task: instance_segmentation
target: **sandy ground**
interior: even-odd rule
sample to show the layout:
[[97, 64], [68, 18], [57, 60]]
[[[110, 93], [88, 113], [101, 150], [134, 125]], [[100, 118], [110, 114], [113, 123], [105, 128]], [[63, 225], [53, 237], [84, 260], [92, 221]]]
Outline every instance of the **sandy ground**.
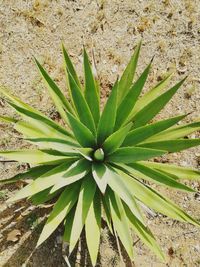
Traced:
[[[200, 80], [200, 2], [187, 0], [154, 0], [150, 1], [138, 0], [89, 1], [85, 0], [75, 1], [57, 0], [0, 0], [0, 84], [9, 87], [17, 96], [53, 117], [55, 110], [42, 82], [32, 59], [34, 55], [43, 63], [61, 87], [65, 88], [60, 45], [63, 40], [77, 68], [79, 73], [82, 78], [82, 48], [83, 44], [91, 55], [92, 48], [96, 58], [99, 78], [101, 82], [103, 101], [116, 77], [120, 74], [128, 61], [137, 42], [143, 37], [143, 42], [137, 75], [148, 63], [154, 54], [155, 57], [152, 70], [145, 91], [164, 76], [166, 72], [174, 71], [174, 82], [179, 80], [185, 76], [190, 75], [184, 85], [159, 116], [161, 118], [192, 111], [186, 122], [200, 116], [200, 92], [199, 88]], [[25, 266], [54, 267], [67, 266], [62, 256], [60, 237], [62, 229], [58, 230], [53, 236], [38, 249], [33, 251], [42, 227], [37, 226], [48, 211], [47, 206], [41, 209], [33, 208], [26, 202], [21, 202], [14, 205], [7, 206], [4, 201], [23, 185], [14, 185], [0, 188], [0, 266], [13, 267]], [[147, 267], [151, 266], [158, 267], [200, 266], [200, 230], [190, 225], [177, 222], [161, 216], [148, 217], [148, 223], [168, 257], [168, 264], [162, 264], [140, 241], [134, 246], [137, 254], [135, 261], [135, 266]], [[183, 193], [160, 188], [161, 192], [170, 197], [196, 219], [200, 220], [200, 198]], [[105, 228], [102, 232], [102, 239], [101, 252], [99, 258], [99, 266], [122, 266], [112, 241]], [[18, 140], [12, 127], [4, 124], [0, 124], [0, 149], [24, 148], [28, 145]], [[166, 160], [185, 166], [199, 167], [200, 148], [196, 148], [180, 153], [168, 156]], [[26, 167], [18, 164], [0, 164], [0, 178], [6, 178]], [[82, 253], [78, 258], [77, 266], [89, 266], [83, 240]], [[7, 235], [17, 228], [20, 232], [19, 240], [15, 242], [6, 241]], [[0, 99], [0, 115], [9, 115], [13, 112]], [[194, 188], [200, 189], [200, 182], [189, 182]], [[198, 137], [198, 132], [191, 137]], [[132, 240], [137, 241], [135, 235]]]

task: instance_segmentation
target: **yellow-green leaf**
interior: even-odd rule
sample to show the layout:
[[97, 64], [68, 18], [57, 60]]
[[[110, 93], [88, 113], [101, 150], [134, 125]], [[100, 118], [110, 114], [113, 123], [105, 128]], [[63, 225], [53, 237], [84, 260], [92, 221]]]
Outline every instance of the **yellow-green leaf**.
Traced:
[[75, 246], [78, 240], [81, 233], [87, 217], [88, 212], [92, 203], [96, 189], [96, 185], [94, 181], [91, 176], [92, 175], [87, 175], [89, 176], [85, 177], [82, 183], [80, 191], [77, 205], [75, 213], [71, 232], [69, 244], [69, 249], [70, 253], [71, 253]]
[[155, 157], [160, 156], [166, 153], [166, 151], [153, 149], [138, 147], [124, 147], [118, 149], [107, 157], [107, 161], [112, 162], [127, 163], [131, 163], [137, 161], [146, 160]]
[[196, 131], [199, 131], [200, 129], [200, 121], [196, 121], [196, 122], [186, 124], [173, 127], [157, 134], [156, 135], [151, 137], [147, 140], [145, 140], [149, 142], [156, 141], [168, 140], [182, 138]]
[[19, 191], [17, 192], [15, 196], [9, 199], [9, 202], [11, 202], [19, 200], [33, 195], [47, 188], [51, 187], [55, 184], [56, 184], [58, 179], [67, 172], [67, 170], [71, 165], [73, 162], [73, 160], [69, 160], [64, 163], [54, 168], [40, 176], [31, 183], [26, 186]]
[[153, 149], [157, 149], [164, 150], [170, 152], [178, 152], [195, 146], [199, 146], [200, 144], [200, 138], [195, 138], [197, 139], [189, 139], [167, 140], [151, 142], [146, 142], [142, 144], [139, 144], [138, 147], [141, 147]]
[[152, 181], [156, 183], [174, 188], [179, 190], [183, 190], [189, 192], [195, 192], [195, 190], [179, 182], [172, 178], [168, 175], [160, 172], [138, 163], [131, 163], [133, 164], [129, 164], [129, 166], [124, 166], [125, 169], [136, 178], [138, 178]]
[[101, 145], [106, 138], [111, 134], [113, 133], [116, 118], [117, 102], [117, 98], [118, 80], [114, 85], [111, 92], [109, 97], [106, 103], [102, 113], [100, 119], [97, 131], [97, 140], [99, 145]]
[[106, 154], [110, 154], [117, 150], [120, 147], [127, 135], [132, 126], [132, 123], [130, 123], [125, 126], [121, 128], [108, 137], [103, 144], [103, 150], [104, 150]]
[[151, 62], [146, 68], [141, 75], [131, 87], [129, 90], [129, 91], [119, 106], [117, 110], [116, 121], [115, 126], [115, 130], [119, 129], [127, 120], [129, 115], [133, 109], [141, 92], [143, 88], [149, 73], [151, 65]]
[[148, 167], [153, 168], [160, 171], [164, 171], [164, 172], [168, 173], [177, 177], [177, 179], [187, 179], [196, 180], [200, 179], [200, 171], [189, 168], [178, 166], [170, 164], [153, 162], [141, 161], [140, 163]]
[[70, 104], [67, 99], [62, 92], [58, 86], [51, 78], [45, 70], [38, 61], [39, 60], [35, 59], [36, 64], [42, 77], [46, 83], [47, 85], [48, 90], [56, 107], [60, 114], [68, 125], [68, 120], [66, 114], [65, 109], [73, 113], [72, 106], [71, 108]]
[[118, 99], [118, 105], [120, 104], [123, 99], [126, 95], [129, 90], [133, 80], [135, 73], [138, 60], [140, 50], [141, 46], [141, 42], [140, 41], [135, 49], [134, 53], [131, 58], [131, 59], [128, 64], [124, 71], [120, 80], [119, 81]]
[[120, 179], [129, 187], [133, 195], [146, 205], [151, 208], [174, 219], [185, 222], [188, 222], [196, 226], [199, 226], [200, 224], [196, 221], [190, 216], [182, 210], [176, 205], [168, 199], [157, 192], [148, 186], [129, 176], [124, 173], [125, 172], [118, 171]]
[[71, 93], [73, 101], [75, 107], [79, 118], [82, 123], [94, 134], [96, 131], [94, 120], [88, 104], [85, 99], [82, 92], [74, 80], [71, 74], [69, 72], [69, 80]]
[[52, 193], [63, 187], [75, 182], [81, 179], [86, 176], [86, 175], [90, 170], [91, 166], [91, 162], [87, 160], [83, 159], [80, 159], [72, 164], [65, 174], [59, 177], [56, 184], [53, 187], [50, 192]]
[[84, 50], [84, 64], [85, 82], [85, 90], [84, 92], [85, 98], [89, 106], [95, 122], [96, 126], [97, 126], [99, 121], [100, 115], [100, 106], [99, 102], [100, 102], [99, 98], [98, 89], [97, 91], [95, 79], [93, 75], [89, 60], [88, 56], [85, 49]]
[[125, 182], [124, 182], [120, 179], [119, 178], [117, 173], [113, 169], [106, 167], [108, 168], [107, 171], [109, 178], [108, 183], [111, 189], [128, 205], [131, 210], [140, 221], [144, 223], [144, 220], [140, 210], [137, 204], [135, 197], [133, 197], [128, 187]]
[[132, 120], [134, 124], [134, 128], [140, 127], [146, 124], [156, 115], [160, 112], [173, 96], [184, 82], [186, 78], [185, 78], [182, 80], [170, 89], [164, 93], [159, 96], [148, 104], [142, 109], [137, 113], [135, 115], [132, 119]]
[[101, 205], [99, 192], [96, 192], [92, 203], [89, 209], [85, 223], [86, 240], [90, 256], [91, 260], [93, 266], [95, 266], [97, 259], [99, 248], [100, 239], [101, 223]]
[[70, 73], [77, 84], [81, 89], [81, 86], [78, 76], [71, 60], [68, 54], [66, 48], [65, 50], [64, 44], [62, 44], [62, 48], [64, 59], [65, 67], [69, 73]]
[[24, 150], [6, 151], [0, 151], [0, 156], [10, 160], [13, 160], [25, 163], [36, 164], [56, 164], [66, 159], [67, 161], [68, 157], [65, 154], [53, 153], [53, 151], [47, 150], [36, 150], [26, 149], [28, 150]]
[[165, 87], [169, 82], [171, 78], [172, 74], [168, 74], [164, 79], [155, 86], [152, 88], [139, 99], [138, 100], [133, 109], [129, 117], [129, 120], [134, 117], [135, 114], [137, 113], [147, 105], [159, 96], [162, 92]]
[[72, 115], [69, 113], [67, 113], [70, 124], [72, 128], [74, 134], [76, 138], [80, 145], [87, 148], [88, 147], [95, 146], [96, 144], [96, 139], [95, 137], [89, 129], [82, 123]]
[[104, 164], [100, 163], [93, 163], [92, 166], [92, 173], [93, 177], [97, 184], [97, 185], [102, 193], [103, 194], [105, 193], [108, 181], [109, 176], [108, 169]]
[[124, 209], [128, 220], [131, 228], [135, 231], [138, 236], [162, 261], [166, 260], [160, 248], [150, 230], [138, 220], [130, 210], [126, 204], [124, 204]]
[[163, 120], [147, 125], [140, 127], [137, 128], [129, 132], [123, 143], [123, 146], [132, 146], [142, 142], [148, 138], [153, 137], [160, 132], [161, 132], [172, 126], [184, 118], [187, 115], [180, 115], [182, 116], [177, 116], [169, 119]]
[[[112, 220], [114, 227], [115, 228], [117, 233], [119, 236], [121, 241], [129, 256], [132, 261], [134, 257], [133, 247], [133, 243], [130, 230], [129, 227], [128, 221], [124, 211], [123, 206], [120, 199], [115, 192], [115, 194], [114, 194], [110, 189], [109, 193], [109, 197], [111, 210]], [[118, 214], [117, 209], [120, 213], [120, 216], [118, 216]]]
[[75, 184], [66, 188], [61, 195], [55, 205], [43, 229], [37, 244], [37, 247], [43, 243], [54, 231], [58, 226], [64, 219], [68, 213], [75, 203], [78, 197], [78, 194], [79, 184]]
[[32, 180], [37, 178], [47, 172], [56, 167], [54, 166], [56, 165], [43, 165], [39, 166], [33, 167], [29, 169], [27, 169], [29, 170], [23, 173], [20, 173], [10, 178], [6, 179], [2, 179], [0, 180], [0, 184], [9, 184], [15, 182], [19, 180], [28, 179]]

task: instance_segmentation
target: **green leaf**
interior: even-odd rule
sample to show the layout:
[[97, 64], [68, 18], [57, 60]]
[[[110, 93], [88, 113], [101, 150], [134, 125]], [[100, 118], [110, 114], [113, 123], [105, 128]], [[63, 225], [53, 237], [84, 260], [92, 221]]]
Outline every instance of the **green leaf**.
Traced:
[[72, 76], [79, 88], [81, 88], [81, 86], [78, 76], [71, 60], [64, 46], [64, 44], [62, 44], [62, 49], [64, 58], [65, 68], [67, 69], [67, 73], [68, 71]]
[[154, 190], [148, 186], [129, 176], [124, 173], [125, 172], [118, 171], [120, 179], [129, 187], [133, 195], [146, 205], [151, 208], [174, 219], [185, 222], [188, 222], [194, 225], [199, 226], [199, 223], [196, 221], [168, 199], [164, 197]]
[[91, 112], [87, 103], [84, 97], [82, 92], [74, 80], [71, 74], [69, 72], [69, 80], [71, 93], [73, 101], [75, 107], [81, 122], [93, 133], [95, 133], [96, 132], [94, 120], [92, 116]]
[[135, 74], [137, 64], [140, 50], [141, 46], [141, 41], [140, 41], [137, 46], [132, 57], [122, 75], [121, 79], [119, 80], [118, 93], [118, 105], [120, 104], [123, 99], [126, 95], [129, 90], [129, 89], [132, 84], [133, 79]]
[[35, 139], [41, 139], [41, 140], [46, 138], [51, 139], [61, 140], [65, 141], [69, 143], [69, 142], [73, 143], [73, 146], [80, 146], [75, 139], [66, 135], [67, 134], [62, 134], [54, 129], [45, 124], [41, 122], [36, 122], [36, 121], [32, 123], [24, 121], [18, 121], [18, 122], [14, 124], [14, 129], [23, 134], [24, 137], [28, 139], [32, 139], [32, 141]]
[[77, 140], [81, 146], [85, 147], [89, 147], [94, 146], [96, 145], [96, 141], [94, 136], [90, 130], [83, 124], [77, 119], [72, 115], [69, 113], [67, 113], [70, 124], [74, 134]]
[[61, 195], [55, 205], [43, 229], [37, 244], [37, 247], [43, 243], [54, 231], [64, 219], [68, 213], [74, 205], [78, 197], [78, 194], [79, 184], [73, 184], [73, 185], [66, 188]]
[[75, 246], [78, 240], [81, 233], [87, 217], [88, 212], [92, 203], [96, 189], [96, 185], [94, 181], [91, 177], [91, 175], [88, 175], [88, 176], [84, 178], [80, 191], [77, 205], [73, 222], [70, 239], [69, 244], [69, 252], [71, 253]]
[[101, 198], [103, 206], [103, 208], [105, 212], [103, 218], [104, 218], [111, 233], [114, 235], [113, 229], [112, 227], [111, 216], [111, 212], [110, 207], [109, 200], [106, 196], [109, 194], [104, 194], [106, 195], [102, 195]]
[[182, 138], [196, 131], [199, 131], [200, 129], [200, 121], [196, 121], [198, 122], [188, 123], [190, 124], [181, 125], [177, 126], [162, 132], [148, 139], [148, 141], [159, 141], [164, 140], [175, 139]]
[[148, 167], [156, 169], [156, 170], [163, 171], [169, 174], [173, 175], [177, 177], [177, 179], [187, 179], [196, 180], [200, 179], [200, 171], [196, 170], [195, 170], [188, 168], [177, 166], [170, 164], [164, 164], [162, 163], [141, 161], [141, 165], [142, 164]]
[[183, 83], [184, 82], [186, 78], [183, 79], [183, 80], [178, 83], [166, 92], [162, 94], [148, 104], [142, 109], [137, 113], [135, 115], [132, 119], [132, 120], [134, 123], [134, 128], [140, 127], [148, 123], [154, 116], [158, 114], [169, 101], [177, 91]]
[[47, 172], [56, 167], [54, 166], [56, 165], [41, 165], [43, 166], [38, 166], [28, 169], [29, 170], [23, 173], [20, 173], [10, 178], [6, 179], [2, 179], [0, 180], [0, 184], [9, 184], [15, 182], [19, 180], [29, 179], [32, 180], [37, 178]]
[[0, 116], [0, 121], [8, 123], [15, 123], [19, 120], [17, 120], [11, 117], [4, 116]]
[[112, 162], [127, 163], [131, 163], [135, 161], [146, 160], [155, 157], [160, 156], [166, 153], [166, 152], [162, 150], [158, 150], [146, 148], [134, 147], [123, 147], [125, 148], [120, 148], [118, 149], [113, 153], [107, 157], [107, 161]]
[[73, 160], [69, 160], [54, 168], [40, 176], [31, 183], [23, 188], [13, 197], [9, 199], [9, 202], [13, 202], [27, 197], [31, 196], [48, 188], [54, 186], [52, 185], [56, 184], [58, 179], [64, 175], [73, 162]]
[[113, 133], [115, 123], [117, 106], [117, 96], [118, 82], [117, 80], [113, 87], [109, 97], [107, 101], [103, 111], [101, 115], [97, 131], [97, 140], [99, 145], [101, 145], [106, 138]]
[[127, 204], [131, 210], [140, 221], [144, 223], [144, 220], [140, 210], [135, 199], [132, 195], [125, 183], [118, 179], [118, 175], [115, 170], [111, 169], [107, 167], [107, 171], [109, 178], [108, 183], [111, 189]]
[[138, 236], [162, 261], [166, 259], [165, 258], [163, 254], [154, 237], [148, 228], [141, 223], [134, 215], [130, 210], [126, 204], [124, 204], [124, 209], [128, 220], [131, 228], [133, 229]]
[[147, 105], [155, 99], [160, 95], [164, 88], [169, 82], [171, 78], [172, 74], [169, 74], [160, 82], [154, 87], [151, 89], [139, 99], [138, 100], [135, 105], [129, 117], [129, 119], [133, 118], [136, 113], [137, 113]]
[[63, 187], [75, 182], [85, 177], [88, 172], [90, 171], [91, 165], [90, 161], [83, 159], [82, 159], [73, 163], [67, 171], [62, 177], [58, 178], [57, 182], [53, 187], [51, 190], [51, 194], [52, 193]]
[[[25, 115], [25, 119], [28, 116], [30, 125], [34, 124], [32, 125], [34, 126], [35, 124], [37, 128], [39, 125], [39, 129], [43, 124], [43, 127], [48, 130], [48, 126], [54, 130], [55, 130], [63, 135], [71, 136], [71, 133], [69, 132], [58, 124], [53, 121], [45, 116], [39, 114], [31, 111], [27, 109], [22, 108], [18, 106], [11, 102], [9, 102], [10, 107], [11, 105], [23, 118]], [[31, 117], [31, 121], [30, 119]]]
[[67, 156], [63, 154], [58, 155], [48, 152], [50, 151], [44, 150], [34, 150], [28, 149], [30, 150], [25, 150], [5, 151], [0, 151], [0, 156], [4, 157], [9, 160], [13, 160], [25, 163], [34, 164], [56, 164], [66, 159], [67, 161], [68, 157]]
[[108, 181], [109, 175], [109, 174], [108, 170], [104, 164], [100, 163], [95, 163], [95, 161], [92, 165], [92, 173], [93, 177], [96, 182], [97, 185], [102, 193], [103, 194], [105, 193]]
[[43, 115], [43, 114], [29, 105], [25, 103], [20, 99], [15, 96], [14, 96], [10, 94], [8, 89], [4, 87], [1, 86], [0, 89], [0, 93], [1, 93], [8, 99], [14, 103], [14, 104], [19, 106], [20, 107], [36, 113], [42, 115]]
[[151, 65], [151, 62], [146, 68], [141, 75], [132, 86], [127, 94], [119, 106], [117, 110], [117, 113], [115, 126], [115, 130], [119, 129], [121, 125], [122, 126], [126, 122], [129, 115], [133, 109], [136, 102], [143, 88], [149, 73]]
[[[115, 229], [120, 238], [121, 241], [129, 256], [132, 261], [134, 257], [132, 240], [131, 233], [129, 227], [128, 221], [124, 211], [123, 206], [119, 197], [110, 190], [109, 193], [109, 198], [111, 211], [112, 221]], [[118, 215], [118, 211], [120, 212], [120, 216]]]
[[60, 137], [60, 135], [57, 131], [53, 130], [54, 133], [52, 133], [52, 129], [52, 128], [49, 127], [48, 129], [46, 126], [47, 132], [46, 130], [46, 135], [44, 131], [37, 127], [32, 125], [30, 125], [30, 123], [23, 121], [19, 121], [14, 125], [14, 129], [19, 132], [24, 136], [28, 138], [37, 138], [48, 137], [50, 133], [49, 132], [48, 130], [50, 129], [50, 132], [53, 134], [50, 136], [52, 136]]
[[176, 181], [166, 174], [160, 172], [156, 170], [150, 168], [138, 163], [133, 163], [128, 165], [131, 167], [126, 168], [128, 167], [124, 166], [128, 172], [134, 176], [136, 178], [138, 178], [152, 181], [158, 183], [162, 185], [168, 186], [176, 189], [183, 190], [189, 192], [194, 192], [196, 191], [187, 186]]
[[61, 152], [66, 153], [64, 154], [68, 153], [71, 155], [75, 156], [79, 156], [81, 155], [85, 158], [90, 161], [92, 161], [92, 155], [93, 149], [91, 148], [84, 148], [80, 147], [80, 145], [73, 140], [72, 141], [68, 138], [66, 139], [70, 140], [70, 141], [54, 138], [29, 138], [25, 140], [27, 140], [34, 143], [38, 143], [38, 145], [43, 147], [48, 148], [54, 149]]
[[127, 135], [132, 126], [132, 123], [129, 123], [129, 124], [121, 128], [108, 137], [103, 144], [103, 149], [106, 154], [110, 154], [117, 150], [120, 147]]
[[55, 138], [47, 138], [43, 137], [45, 138], [28, 138], [24, 139], [31, 142], [43, 148], [49, 148], [54, 149], [58, 151], [65, 152], [74, 153], [78, 154], [75, 149], [81, 147], [72, 139], [68, 138], [68, 140], [66, 140]]
[[72, 107], [71, 107], [69, 102], [55, 82], [54, 82], [45, 70], [38, 61], [39, 60], [35, 59], [36, 64], [42, 77], [43, 78], [47, 85], [48, 90], [55, 105], [60, 114], [67, 124], [68, 124], [68, 120], [66, 114], [65, 109], [73, 113]]
[[129, 132], [123, 143], [123, 146], [132, 146], [142, 142], [148, 138], [153, 136], [158, 133], [161, 132], [177, 123], [179, 121], [183, 119], [187, 115], [180, 115], [182, 116], [178, 116], [168, 119], [157, 122], [137, 128]]
[[57, 191], [51, 194], [50, 192], [51, 188], [48, 188], [42, 191], [37, 193], [31, 197], [30, 196], [30, 200], [33, 204], [34, 205], [40, 205], [50, 200], [51, 200], [57, 196], [60, 192], [61, 191]]
[[63, 136], [67, 136], [71, 135], [68, 131], [59, 125], [54, 122], [54, 121], [50, 119], [40, 112], [22, 101], [18, 98], [13, 96], [9, 93], [7, 92], [8, 90], [4, 88], [0, 87], [0, 93], [1, 93], [12, 102], [9, 102], [10, 106], [12, 103], [12, 107], [16, 109], [19, 114], [26, 120], [28, 120], [29, 124], [34, 127], [36, 126], [37, 128], [49, 131], [49, 127], [51, 130], [51, 134], [52, 132], [55, 136], [55, 132]]
[[92, 159], [93, 153], [93, 149], [91, 148], [84, 148], [80, 147], [82, 148], [77, 148], [77, 151], [86, 159], [90, 161], [94, 160]]
[[96, 126], [97, 126], [99, 121], [100, 115], [100, 111], [99, 96], [98, 91], [96, 87], [96, 84], [95, 79], [93, 75], [89, 60], [88, 56], [85, 49], [84, 50], [84, 64], [85, 82], [85, 90], [84, 95], [85, 93], [85, 98], [89, 106], [95, 122]]
[[187, 139], [169, 140], [161, 141], [148, 143], [144, 143], [137, 146], [142, 147], [148, 148], [155, 149], [165, 150], [169, 152], [177, 152], [186, 149], [196, 146], [200, 145], [200, 138], [195, 138], [197, 139]]
[[65, 229], [64, 233], [63, 238], [64, 241], [69, 243], [70, 241], [71, 232], [73, 223], [74, 216], [75, 214], [76, 208], [74, 205], [68, 214], [67, 214], [65, 222]]
[[95, 266], [97, 259], [99, 248], [100, 239], [101, 225], [101, 207], [100, 196], [99, 192], [96, 192], [95, 196], [91, 205], [89, 209], [85, 223], [86, 239], [87, 244], [91, 260], [93, 266]]

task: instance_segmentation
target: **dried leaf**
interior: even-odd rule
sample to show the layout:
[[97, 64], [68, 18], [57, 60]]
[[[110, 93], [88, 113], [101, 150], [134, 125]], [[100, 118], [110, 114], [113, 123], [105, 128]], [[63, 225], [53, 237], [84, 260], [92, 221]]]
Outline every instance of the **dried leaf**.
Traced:
[[21, 232], [17, 229], [16, 229], [12, 231], [7, 235], [7, 241], [16, 242], [18, 241], [20, 236], [21, 236]]

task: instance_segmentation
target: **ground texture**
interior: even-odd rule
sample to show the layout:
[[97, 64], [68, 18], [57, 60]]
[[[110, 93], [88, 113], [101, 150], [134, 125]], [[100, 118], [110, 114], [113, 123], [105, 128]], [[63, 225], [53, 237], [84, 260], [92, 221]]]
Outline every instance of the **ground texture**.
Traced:
[[[191, 112], [186, 121], [190, 121], [200, 115], [200, 74], [200, 2], [196, 0], [154, 0], [150, 1], [142, 0], [133, 1], [129, 0], [98, 1], [86, 0], [75, 1], [59, 0], [0, 0], [0, 84], [9, 87], [13, 93], [52, 117], [56, 118], [55, 110], [33, 62], [33, 54], [41, 61], [61, 87], [65, 89], [60, 43], [63, 41], [77, 67], [80, 77], [82, 77], [82, 47], [85, 46], [89, 53], [95, 55], [98, 75], [101, 82], [103, 103], [116, 77], [121, 74], [133, 51], [138, 41], [143, 38], [141, 53], [137, 74], [148, 64], [154, 54], [155, 56], [153, 66], [145, 90], [158, 81], [168, 72], [174, 71], [173, 82], [178, 81], [186, 75], [189, 75], [184, 85], [159, 116], [165, 118], [173, 115]], [[0, 266], [9, 267], [32, 266], [56, 267], [67, 266], [62, 255], [61, 233], [62, 227], [38, 249], [34, 250], [41, 228], [40, 224], [45, 219], [45, 215], [51, 207], [45, 206], [40, 208], [34, 207], [25, 201], [11, 205], [5, 204], [6, 199], [23, 185], [20, 183], [16, 185], [0, 187]], [[162, 263], [134, 236], [135, 248], [137, 255], [134, 264], [141, 267], [159, 267], [200, 266], [200, 230], [190, 225], [184, 224], [154, 213], [148, 216], [148, 225], [156, 236], [163, 250], [167, 255], [167, 264]], [[200, 220], [200, 198], [198, 194], [187, 194], [170, 190], [159, 188], [162, 193], [170, 197], [196, 219]], [[102, 239], [98, 266], [122, 266], [113, 240], [105, 227], [102, 232]], [[20, 140], [10, 125], [0, 124], [0, 149], [8, 149], [24, 148], [28, 145]], [[165, 160], [169, 162], [175, 162], [181, 166], [199, 167], [200, 157], [200, 149], [196, 148], [188, 151], [167, 156]], [[13, 163], [0, 163], [0, 178], [6, 178], [26, 168], [26, 166]], [[90, 266], [83, 237], [76, 261], [76, 266]], [[4, 100], [0, 98], [0, 115], [12, 115], [11, 110], [5, 105]], [[200, 182], [189, 182], [193, 188], [200, 189]], [[191, 137], [199, 137], [198, 132]], [[125, 266], [132, 266], [127, 261]]]

